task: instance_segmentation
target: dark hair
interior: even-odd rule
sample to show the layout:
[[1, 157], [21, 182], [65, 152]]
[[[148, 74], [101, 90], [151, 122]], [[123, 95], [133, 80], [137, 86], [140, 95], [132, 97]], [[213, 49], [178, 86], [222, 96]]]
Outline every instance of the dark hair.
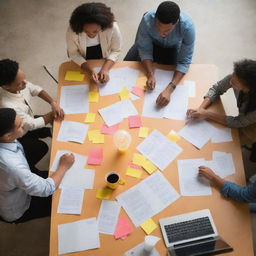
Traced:
[[4, 60], [0, 60], [0, 86], [7, 85], [11, 84], [15, 79], [17, 75], [19, 67], [19, 64], [15, 61], [13, 61], [9, 59], [2, 59]]
[[171, 1], [163, 1], [158, 7], [155, 16], [161, 23], [166, 24], [175, 24], [178, 20], [180, 16], [180, 10], [179, 6], [175, 3]]
[[242, 83], [249, 88], [250, 92], [249, 93], [249, 102], [246, 111], [247, 113], [256, 109], [256, 62], [255, 60], [243, 59], [245, 60], [241, 60], [234, 63], [234, 72], [235, 74]]
[[73, 12], [70, 19], [70, 25], [73, 31], [78, 34], [82, 32], [83, 30], [83, 26], [86, 24], [96, 23], [96, 24], [100, 25], [102, 30], [112, 27], [114, 20], [114, 16], [109, 7], [102, 3], [96, 3], [92, 2], [94, 3], [89, 3], [83, 4], [76, 8]]
[[0, 108], [0, 137], [1, 137], [12, 130], [15, 126], [16, 113], [14, 109], [10, 108]]

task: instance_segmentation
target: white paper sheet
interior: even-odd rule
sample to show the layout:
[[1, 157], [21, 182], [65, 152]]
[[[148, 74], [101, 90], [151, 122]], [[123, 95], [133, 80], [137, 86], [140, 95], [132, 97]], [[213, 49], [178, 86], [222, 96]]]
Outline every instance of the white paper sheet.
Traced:
[[103, 119], [105, 123], [109, 126], [111, 126], [121, 122], [123, 119], [128, 117], [129, 116], [133, 115], [137, 115], [138, 113], [137, 109], [134, 107], [133, 103], [129, 100], [121, 100], [123, 101], [118, 101], [118, 102], [106, 107], [99, 110], [99, 112]]
[[61, 192], [58, 206], [57, 213], [70, 214], [81, 214], [82, 207], [84, 194], [84, 190], [83, 189], [75, 188], [63, 188]]
[[153, 248], [151, 252], [148, 252], [144, 250], [145, 246], [145, 243], [143, 242], [141, 243], [135, 247], [126, 252], [125, 252], [124, 256], [160, 256], [160, 255], [156, 249], [157, 248]]
[[235, 173], [235, 169], [233, 160], [232, 155], [231, 153], [227, 153], [223, 152], [213, 151], [212, 155], [212, 159], [217, 167], [217, 169], [213, 171], [222, 178], [224, 178], [230, 175]]
[[61, 88], [60, 105], [63, 109], [66, 114], [87, 113], [88, 111], [88, 96], [89, 86], [87, 85], [71, 85], [69, 86], [62, 86]]
[[57, 138], [58, 141], [62, 141], [67, 142], [67, 141], [81, 143], [81, 145], [84, 141], [86, 137], [88, 128], [88, 125], [77, 122], [69, 121], [65, 121], [64, 119], [61, 124]]
[[187, 125], [182, 128], [179, 132], [180, 137], [181, 136], [192, 144], [196, 147], [200, 149], [209, 141], [212, 136], [214, 132], [215, 127], [214, 127], [206, 121], [202, 120], [190, 120], [187, 124]]
[[[95, 170], [88, 169], [84, 169], [85, 164], [86, 166], [87, 157], [82, 155], [71, 152], [73, 153], [75, 157], [75, 161], [71, 168], [66, 172], [64, 177], [61, 182], [60, 187], [62, 188], [66, 188], [70, 187], [75, 188], [89, 189], [93, 189], [94, 180], [95, 174]], [[56, 171], [59, 161], [60, 158], [63, 154], [68, 153], [72, 153], [69, 151], [58, 150], [54, 159], [54, 161], [50, 170], [52, 171]]]
[[185, 85], [188, 89], [189, 95], [189, 97], [195, 97], [196, 95], [196, 85], [195, 81], [188, 80], [184, 80], [184, 87]]
[[116, 197], [119, 203], [125, 210], [128, 215], [131, 219], [135, 226], [137, 227], [145, 221], [161, 211], [172, 203], [180, 197], [180, 196], [173, 187], [164, 176], [163, 174], [157, 171], [139, 183]]
[[162, 135], [159, 131], [155, 130], [152, 133], [137, 146], [137, 150], [141, 153], [153, 163], [161, 170], [163, 170], [182, 152], [182, 148], [168, 139], [166, 136]]
[[58, 253], [61, 254], [76, 252], [81, 251], [98, 248], [100, 247], [99, 235], [97, 223], [96, 218], [90, 218], [74, 222], [63, 224], [58, 225]]
[[115, 231], [116, 223], [117, 225], [118, 217], [120, 212], [121, 206], [116, 201], [102, 200], [102, 201], [98, 217], [98, 228], [100, 233], [109, 234], [113, 235]]
[[102, 96], [114, 94], [118, 93], [123, 89], [121, 88], [125, 87], [129, 90], [131, 90], [132, 86], [135, 86], [137, 78], [138, 78], [140, 72], [138, 70], [127, 67], [125, 67], [121, 68], [111, 69], [109, 73], [110, 79], [108, 83], [102, 84], [99, 85], [99, 90], [100, 96]]
[[186, 196], [202, 196], [211, 195], [212, 193], [209, 181], [202, 177], [199, 177], [198, 173], [199, 167], [200, 166], [205, 166], [206, 164], [204, 159], [188, 159], [186, 160], [178, 160], [179, 182], [181, 195]]
[[231, 129], [229, 128], [216, 128], [216, 126], [213, 134], [213, 135], [211, 139], [212, 143], [231, 142], [230, 141], [234, 140], [232, 138], [232, 136]]

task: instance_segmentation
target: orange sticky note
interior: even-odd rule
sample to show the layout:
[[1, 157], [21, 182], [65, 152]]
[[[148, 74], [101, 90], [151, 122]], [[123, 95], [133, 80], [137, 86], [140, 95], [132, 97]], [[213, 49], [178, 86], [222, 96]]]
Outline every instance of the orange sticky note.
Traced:
[[95, 121], [96, 115], [95, 113], [87, 113], [86, 116], [85, 120], [84, 121], [84, 122], [89, 123], [93, 123]]
[[146, 138], [148, 136], [149, 128], [145, 127], [140, 127], [139, 133], [139, 137], [142, 138]]
[[100, 101], [99, 100], [99, 93], [96, 91], [90, 91], [89, 94], [89, 102], [91, 103]]
[[124, 87], [119, 94], [121, 100], [129, 99], [130, 98], [130, 94], [129, 90], [125, 87]]
[[157, 227], [156, 223], [150, 218], [148, 219], [140, 225], [143, 230], [144, 230], [147, 235], [148, 235], [154, 231]]

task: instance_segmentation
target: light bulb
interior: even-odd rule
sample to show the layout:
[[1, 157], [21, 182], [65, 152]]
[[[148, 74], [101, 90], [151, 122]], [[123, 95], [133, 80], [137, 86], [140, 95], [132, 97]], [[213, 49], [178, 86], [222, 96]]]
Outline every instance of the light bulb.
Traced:
[[123, 130], [119, 130], [113, 135], [113, 139], [115, 146], [119, 149], [117, 150], [123, 151], [127, 150], [129, 148], [131, 141], [131, 136], [127, 131]]

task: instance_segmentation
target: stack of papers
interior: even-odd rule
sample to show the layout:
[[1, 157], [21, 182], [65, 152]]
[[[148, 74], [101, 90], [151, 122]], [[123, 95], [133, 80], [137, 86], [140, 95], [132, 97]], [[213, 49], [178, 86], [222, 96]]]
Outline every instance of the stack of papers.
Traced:
[[176, 191], [164, 176], [158, 171], [153, 174], [139, 183], [116, 197], [119, 203], [125, 210], [128, 215], [131, 219], [135, 226], [137, 227], [145, 221], [161, 211], [172, 203], [180, 197]]
[[62, 86], [61, 89], [60, 103], [60, 107], [64, 110], [65, 114], [71, 114], [84, 113], [88, 112], [88, 93], [89, 89], [88, 85], [73, 85], [71, 86]]
[[178, 160], [179, 181], [180, 185], [180, 189], [181, 195], [186, 196], [203, 196], [210, 195], [212, 194], [210, 185], [208, 180], [198, 175], [199, 170], [199, 166], [205, 166], [206, 164], [204, 159], [191, 159], [187, 160]]
[[156, 166], [161, 170], [163, 170], [182, 152], [182, 148], [168, 139], [166, 136], [162, 135], [159, 131], [155, 130], [142, 142], [142, 143], [138, 145], [137, 150], [140, 152]]
[[129, 100], [123, 100], [104, 108], [100, 109], [99, 112], [102, 117], [104, 121], [108, 126], [112, 126], [116, 124], [121, 122], [123, 119], [128, 117], [129, 116], [136, 115], [138, 114], [137, 110], [134, 106], [132, 102]]
[[98, 248], [100, 247], [99, 235], [97, 222], [96, 218], [90, 218], [74, 222], [63, 224], [58, 225], [58, 254], [64, 254], [81, 251]]
[[70, 121], [65, 121], [64, 119], [61, 124], [57, 138], [58, 141], [68, 142], [68, 141], [72, 142], [83, 143], [86, 137], [88, 128], [88, 125], [82, 123]]

